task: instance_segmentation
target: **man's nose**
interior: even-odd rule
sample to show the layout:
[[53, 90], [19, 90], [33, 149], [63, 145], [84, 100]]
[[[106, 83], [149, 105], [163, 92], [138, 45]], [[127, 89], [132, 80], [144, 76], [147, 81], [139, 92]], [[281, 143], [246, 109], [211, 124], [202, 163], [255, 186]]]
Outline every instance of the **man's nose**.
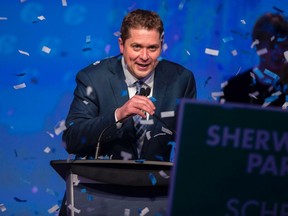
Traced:
[[148, 60], [149, 58], [149, 54], [147, 49], [142, 49], [141, 54], [141, 58], [144, 60]]

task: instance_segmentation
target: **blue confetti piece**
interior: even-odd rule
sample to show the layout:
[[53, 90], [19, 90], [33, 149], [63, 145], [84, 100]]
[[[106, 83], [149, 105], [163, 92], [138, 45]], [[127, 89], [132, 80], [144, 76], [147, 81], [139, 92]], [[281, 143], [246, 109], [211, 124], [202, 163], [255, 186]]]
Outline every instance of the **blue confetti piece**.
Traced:
[[156, 98], [152, 97], [148, 98], [153, 102], [156, 102], [157, 101]]
[[74, 125], [74, 122], [70, 122], [69, 125], [70, 126]]
[[81, 188], [81, 193], [86, 193], [87, 191], [84, 187], [82, 190]]
[[145, 161], [145, 159], [138, 159], [134, 161], [137, 163], [144, 163]]
[[121, 96], [127, 96], [128, 95], [128, 91], [126, 90], [122, 90], [121, 92]]
[[87, 198], [88, 201], [93, 201], [94, 197], [92, 195], [88, 195]]
[[228, 37], [226, 37], [222, 39], [224, 43], [226, 43], [235, 39], [231, 36]]
[[163, 59], [160, 55], [157, 60], [160, 61], [164, 60]]
[[170, 160], [168, 161], [173, 162], [174, 162], [175, 151], [176, 143], [177, 142], [171, 141], [167, 143], [169, 144], [167, 145], [171, 145], [172, 146], [170, 154]]
[[155, 177], [152, 173], [149, 173], [149, 178], [152, 184], [152, 185], [156, 185], [157, 181]]
[[279, 97], [277, 96], [271, 96], [267, 98], [265, 98], [265, 103], [269, 103], [270, 101], [270, 103], [274, 101]]

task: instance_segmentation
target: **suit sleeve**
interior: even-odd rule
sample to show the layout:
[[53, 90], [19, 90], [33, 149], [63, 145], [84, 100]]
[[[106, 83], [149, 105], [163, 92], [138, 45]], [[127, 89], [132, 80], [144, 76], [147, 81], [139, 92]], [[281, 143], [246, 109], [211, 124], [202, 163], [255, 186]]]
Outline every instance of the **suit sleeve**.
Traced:
[[100, 116], [99, 113], [99, 99], [97, 93], [93, 87], [93, 84], [89, 75], [84, 69], [77, 74], [76, 79], [76, 87], [74, 91], [74, 97], [72, 102], [70, 108], [65, 124], [67, 129], [63, 132], [62, 139], [64, 145], [68, 153], [73, 154], [82, 155], [80, 156], [92, 155], [95, 150], [96, 146], [99, 136], [104, 129], [106, 127], [113, 124], [115, 122], [114, 113], [112, 110], [110, 115]]

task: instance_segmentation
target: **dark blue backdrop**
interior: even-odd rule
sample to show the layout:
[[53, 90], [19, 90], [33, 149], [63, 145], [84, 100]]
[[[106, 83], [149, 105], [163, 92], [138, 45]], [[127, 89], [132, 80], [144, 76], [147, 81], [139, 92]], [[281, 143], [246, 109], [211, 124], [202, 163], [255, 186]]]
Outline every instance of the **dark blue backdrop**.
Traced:
[[[165, 42], [168, 48], [162, 53], [162, 57], [175, 61], [192, 70], [195, 74], [198, 88], [198, 99], [213, 101], [210, 93], [220, 91], [220, 84], [229, 77], [250, 67], [257, 64], [257, 56], [250, 47], [252, 42], [250, 38], [251, 30], [256, 19], [265, 12], [281, 12], [287, 15], [288, 4], [287, 0], [260, 0], [256, 1], [246, 0], [233, 1], [229, 0], [209, 0], [205, 1], [183, 0], [170, 1], [166, 0], [116, 0], [94, 1], [67, 0], [67, 6], [63, 6], [61, 0], [48, 1], [42, 0], [0, 0], [0, 159], [0, 215], [50, 215], [47, 210], [56, 205], [60, 205], [65, 188], [64, 182], [49, 165], [50, 160], [69, 158], [61, 143], [61, 134], [55, 134], [55, 127], [65, 119], [72, 97], [75, 85], [74, 78], [79, 69], [91, 63], [106, 57], [118, 54], [117, 35], [123, 17], [127, 12], [137, 8], [151, 9], [158, 12], [164, 20], [165, 28]], [[212, 56], [204, 53], [206, 48], [219, 50], [219, 56]], [[42, 51], [43, 46], [49, 47], [50, 52]], [[25, 84], [25, 88], [15, 89], [19, 84]]]

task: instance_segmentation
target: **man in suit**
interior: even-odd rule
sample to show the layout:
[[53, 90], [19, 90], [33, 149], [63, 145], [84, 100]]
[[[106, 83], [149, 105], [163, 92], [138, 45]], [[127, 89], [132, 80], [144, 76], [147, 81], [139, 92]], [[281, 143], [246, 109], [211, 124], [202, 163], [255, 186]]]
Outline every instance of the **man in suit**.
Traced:
[[[97, 156], [107, 156], [112, 159], [141, 159], [157, 161], [170, 161], [170, 153], [175, 136], [177, 109], [180, 98], [196, 98], [196, 86], [194, 76], [192, 72], [180, 65], [166, 60], [160, 60], [164, 36], [164, 30], [162, 21], [158, 14], [146, 10], [138, 9], [131, 12], [123, 19], [120, 38], [118, 39], [121, 55], [102, 60], [83, 69], [78, 73], [76, 79], [77, 85], [74, 93], [74, 97], [66, 121], [66, 129], [63, 134], [63, 142], [65, 143], [67, 152], [81, 157], [94, 158], [97, 144], [100, 143]], [[138, 115], [142, 118], [141, 122], [144, 126], [142, 140], [138, 143], [139, 133], [134, 126], [136, 121], [134, 117]], [[140, 81], [145, 93], [136, 93], [136, 81]]]

